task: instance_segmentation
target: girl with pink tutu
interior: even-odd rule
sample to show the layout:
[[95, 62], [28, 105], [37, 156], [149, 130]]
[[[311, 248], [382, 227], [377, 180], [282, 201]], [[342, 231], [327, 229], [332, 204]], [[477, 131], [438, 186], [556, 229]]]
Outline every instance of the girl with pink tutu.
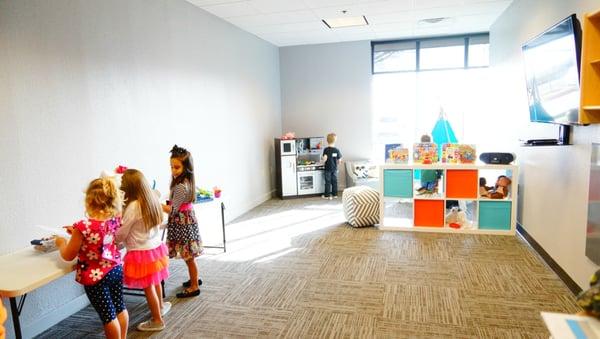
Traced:
[[123, 174], [121, 181], [121, 189], [125, 195], [125, 209], [122, 220], [122, 226], [116, 233], [117, 242], [124, 242], [127, 252], [124, 258], [124, 285], [130, 288], [143, 289], [150, 309], [152, 318], [139, 324], [137, 328], [141, 331], [162, 331], [165, 326], [162, 316], [166, 314], [172, 306], [169, 302], [163, 302], [161, 281], [165, 280], [169, 277], [168, 267], [169, 263], [167, 247], [161, 240], [159, 227], [163, 220], [162, 209], [157, 197], [153, 192], [142, 173], [134, 169], [127, 169]]

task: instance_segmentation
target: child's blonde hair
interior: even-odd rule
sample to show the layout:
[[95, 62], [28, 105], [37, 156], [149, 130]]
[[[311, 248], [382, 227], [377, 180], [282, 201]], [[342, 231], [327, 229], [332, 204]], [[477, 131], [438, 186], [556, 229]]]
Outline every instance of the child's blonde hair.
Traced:
[[110, 217], [114, 217], [121, 214], [123, 202], [123, 193], [117, 186], [115, 179], [111, 177], [101, 177], [91, 181], [86, 191], [85, 206], [87, 211], [94, 211], [101, 212]]
[[157, 197], [153, 192], [143, 174], [139, 170], [133, 169], [127, 169], [123, 174], [121, 181], [121, 189], [125, 195], [125, 208], [133, 201], [137, 201], [139, 205], [144, 225], [146, 230], [150, 230], [157, 225], [161, 224], [163, 220], [163, 216], [160, 203]]
[[338, 136], [334, 133], [329, 133], [327, 136], [327, 140], [328, 144], [331, 144], [335, 142], [337, 137]]

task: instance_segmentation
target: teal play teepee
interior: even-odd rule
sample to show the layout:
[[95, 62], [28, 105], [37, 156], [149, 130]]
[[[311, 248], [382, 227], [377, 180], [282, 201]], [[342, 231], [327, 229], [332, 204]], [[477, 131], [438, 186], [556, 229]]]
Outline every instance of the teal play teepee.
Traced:
[[435, 124], [432, 131], [432, 141], [437, 145], [441, 156], [442, 145], [446, 143], [457, 143], [458, 141], [442, 107], [440, 107], [440, 113], [438, 119]]

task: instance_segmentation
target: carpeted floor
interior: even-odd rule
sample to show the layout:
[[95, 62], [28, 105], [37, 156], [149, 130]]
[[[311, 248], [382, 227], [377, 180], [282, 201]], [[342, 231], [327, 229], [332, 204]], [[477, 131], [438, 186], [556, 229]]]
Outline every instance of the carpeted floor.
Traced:
[[[167, 299], [173, 303], [173, 308], [165, 318], [168, 327], [162, 332], [151, 334], [135, 330], [136, 324], [149, 318], [144, 297], [126, 297], [131, 322], [128, 337], [192, 338], [279, 337], [294, 338], [321, 337], [352, 338], [454, 337], [475, 338], [549, 338], [539, 311], [578, 312], [573, 296], [557, 277], [519, 237], [399, 232], [386, 232], [371, 228], [354, 229], [345, 225], [340, 200], [310, 199], [270, 200], [229, 224], [227, 228], [228, 251], [224, 254], [215, 249], [198, 259], [201, 277], [204, 281], [200, 297], [180, 301], [174, 297], [180, 283], [188, 278], [182, 260], [171, 261], [171, 277], [167, 283]], [[93, 309], [88, 307], [41, 334], [38, 338], [103, 338], [102, 327]]]

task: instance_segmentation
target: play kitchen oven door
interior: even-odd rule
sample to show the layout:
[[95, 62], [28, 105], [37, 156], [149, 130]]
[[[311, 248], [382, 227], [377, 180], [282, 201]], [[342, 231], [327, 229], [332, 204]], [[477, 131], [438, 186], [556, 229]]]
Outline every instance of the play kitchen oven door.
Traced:
[[319, 167], [313, 166], [297, 166], [297, 179], [298, 195], [319, 194], [324, 192], [324, 188], [323, 169]]

